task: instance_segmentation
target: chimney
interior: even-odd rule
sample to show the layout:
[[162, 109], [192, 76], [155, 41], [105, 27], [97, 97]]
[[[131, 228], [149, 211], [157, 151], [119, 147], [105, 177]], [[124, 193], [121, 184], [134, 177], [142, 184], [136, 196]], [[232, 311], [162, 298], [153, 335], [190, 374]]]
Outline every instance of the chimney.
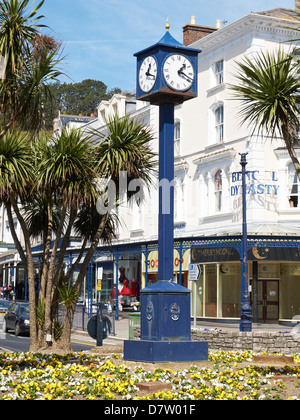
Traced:
[[199, 25], [196, 24], [196, 17], [192, 15], [191, 19], [191, 23], [184, 26], [183, 29], [183, 44], [187, 46], [208, 35], [216, 31], [219, 27], [216, 28]]

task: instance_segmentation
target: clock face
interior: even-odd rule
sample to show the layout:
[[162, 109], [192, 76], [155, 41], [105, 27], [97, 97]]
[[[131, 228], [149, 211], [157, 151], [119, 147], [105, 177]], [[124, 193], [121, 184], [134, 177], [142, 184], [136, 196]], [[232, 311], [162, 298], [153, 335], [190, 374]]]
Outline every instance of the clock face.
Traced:
[[141, 88], [144, 92], [150, 92], [153, 88], [155, 84], [157, 77], [157, 64], [156, 59], [152, 56], [147, 56], [143, 61], [140, 68], [139, 75], [139, 84]]
[[173, 54], [168, 57], [165, 62], [163, 68], [163, 72], [166, 83], [171, 89], [179, 91], [185, 91], [189, 90], [192, 86], [195, 78], [195, 74], [193, 66], [191, 62], [188, 58], [183, 55], [179, 54]]

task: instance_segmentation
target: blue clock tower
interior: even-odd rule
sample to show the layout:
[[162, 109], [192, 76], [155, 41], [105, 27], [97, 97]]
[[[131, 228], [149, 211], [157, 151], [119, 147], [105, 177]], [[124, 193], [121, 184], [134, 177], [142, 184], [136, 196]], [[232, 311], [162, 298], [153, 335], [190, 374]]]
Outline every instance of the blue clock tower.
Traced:
[[135, 54], [137, 58], [137, 99], [148, 101], [153, 105], [159, 105], [159, 222], [159, 231], [158, 282], [146, 288], [141, 291], [141, 341], [124, 341], [124, 359], [128, 360], [149, 362], [194, 361], [208, 360], [208, 343], [191, 341], [191, 314], [190, 297], [191, 291], [177, 284], [173, 280], [174, 217], [174, 110], [175, 106], [193, 98], [197, 97], [198, 85], [198, 55], [201, 51], [182, 45], [172, 37], [169, 31], [169, 24], [167, 23], [167, 31], [163, 38], [156, 44]]

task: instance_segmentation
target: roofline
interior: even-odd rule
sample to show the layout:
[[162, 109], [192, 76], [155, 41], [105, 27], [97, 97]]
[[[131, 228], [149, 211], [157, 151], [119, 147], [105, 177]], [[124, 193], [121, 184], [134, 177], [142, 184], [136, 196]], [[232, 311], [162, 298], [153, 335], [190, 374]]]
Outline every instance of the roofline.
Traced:
[[229, 32], [238, 32], [237, 29], [241, 27], [250, 27], [258, 24], [264, 23], [266, 24], [271, 22], [274, 23], [280, 23], [281, 30], [284, 24], [284, 29], [292, 31], [300, 27], [300, 20], [293, 20], [276, 17], [275, 16], [261, 15], [258, 13], [252, 12], [232, 22], [218, 30], [196, 41], [192, 44], [190, 46], [195, 48], [199, 48], [203, 49], [205, 45], [209, 43], [219, 42], [220, 35], [225, 34]]

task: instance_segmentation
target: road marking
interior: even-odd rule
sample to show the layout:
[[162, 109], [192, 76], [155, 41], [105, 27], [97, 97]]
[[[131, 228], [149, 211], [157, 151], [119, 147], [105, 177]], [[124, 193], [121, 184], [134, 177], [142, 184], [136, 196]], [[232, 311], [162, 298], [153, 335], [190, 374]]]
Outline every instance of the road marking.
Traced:
[[75, 341], [72, 340], [71, 343], [74, 344], [78, 344], [82, 345], [89, 346], [93, 347], [95, 345], [91, 343], [90, 343]]

